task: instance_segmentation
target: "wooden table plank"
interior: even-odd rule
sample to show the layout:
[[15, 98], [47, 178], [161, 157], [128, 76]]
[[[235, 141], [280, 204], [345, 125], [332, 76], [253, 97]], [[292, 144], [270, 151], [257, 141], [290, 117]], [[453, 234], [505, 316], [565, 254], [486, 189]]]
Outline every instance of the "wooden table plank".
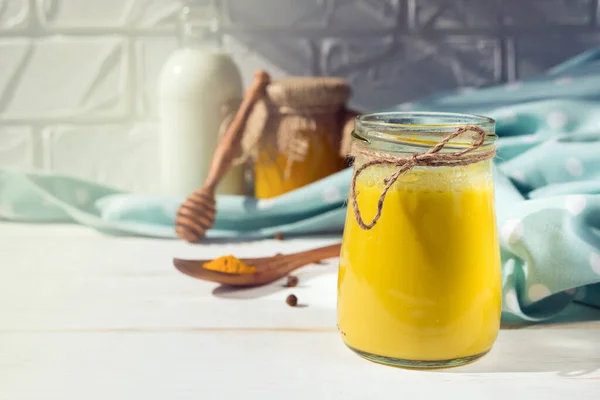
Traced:
[[502, 332], [493, 351], [477, 363], [458, 369], [429, 372], [403, 370], [376, 365], [360, 358], [344, 347], [336, 333], [255, 331], [162, 333], [58, 333], [0, 334], [0, 383], [2, 387], [0, 398], [12, 399], [197, 399], [280, 398], [291, 399], [358, 399], [418, 396], [413, 398], [488, 399], [524, 398], [563, 399], [568, 395], [583, 399], [597, 399], [600, 377], [597, 357], [591, 357], [591, 351], [598, 353], [596, 332], [576, 330], [516, 330]]
[[[213, 243], [196, 247], [181, 242], [105, 236], [79, 226], [0, 224], [0, 400], [75, 399], [228, 399], [247, 398], [326, 399], [354, 399], [413, 396], [470, 399], [533, 398], [560, 399], [570, 395], [582, 399], [597, 399], [600, 392], [600, 309], [596, 321], [531, 326], [520, 329], [503, 329], [492, 352], [480, 361], [459, 369], [429, 372], [394, 369], [364, 361], [343, 346], [335, 328], [336, 260], [299, 271], [300, 285], [290, 290], [278, 284], [244, 291], [226, 291], [213, 284], [184, 277], [171, 266], [171, 257], [214, 257], [231, 252], [245, 257], [306, 249], [340, 240], [332, 237], [250, 243]], [[307, 307], [290, 309], [285, 303], [285, 297], [293, 291]]]

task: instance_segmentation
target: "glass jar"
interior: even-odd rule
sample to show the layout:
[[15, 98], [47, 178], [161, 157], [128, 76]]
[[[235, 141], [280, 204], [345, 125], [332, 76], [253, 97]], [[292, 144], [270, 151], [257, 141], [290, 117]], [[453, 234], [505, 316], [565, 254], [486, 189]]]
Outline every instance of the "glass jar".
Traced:
[[[461, 365], [481, 357], [491, 349], [499, 331], [501, 310], [501, 263], [495, 216], [492, 171], [492, 158], [495, 153], [495, 122], [489, 118], [469, 115], [440, 113], [411, 113], [391, 112], [358, 116], [352, 136], [355, 174], [356, 205], [364, 224], [360, 225], [350, 196], [341, 251], [338, 281], [338, 327], [346, 345], [363, 357], [376, 362], [397, 366], [427, 368]], [[435, 164], [430, 158], [397, 175], [397, 180], [393, 181], [394, 173], [407, 165], [397, 160], [414, 161], [416, 156], [429, 151], [444, 138], [461, 128], [467, 131], [449, 141], [435, 156], [444, 155], [466, 150], [481, 136], [481, 146], [465, 152], [464, 156], [433, 166], [422, 165]], [[372, 227], [366, 226], [376, 216], [379, 201], [388, 182], [389, 190], [384, 194], [380, 217]], [[369, 166], [356, 175], [360, 167], [375, 160], [383, 161]]]
[[338, 155], [338, 150], [328, 141], [327, 132], [311, 131], [299, 131], [295, 133], [305, 139], [308, 147], [303, 159], [290, 163], [290, 157], [285, 153], [277, 150], [274, 154], [266, 149], [260, 152], [254, 164], [255, 197], [259, 199], [266, 199], [278, 196], [317, 181], [343, 169], [345, 160]]
[[264, 97], [255, 104], [247, 120], [242, 141], [242, 151], [253, 162], [254, 180], [254, 194], [256, 198], [263, 199], [275, 197], [307, 185], [339, 171], [345, 167], [345, 159], [341, 153], [341, 145], [344, 132], [348, 126], [353, 126], [356, 114], [345, 106], [350, 94], [350, 87], [344, 79], [332, 77], [288, 77], [271, 82], [266, 88]]

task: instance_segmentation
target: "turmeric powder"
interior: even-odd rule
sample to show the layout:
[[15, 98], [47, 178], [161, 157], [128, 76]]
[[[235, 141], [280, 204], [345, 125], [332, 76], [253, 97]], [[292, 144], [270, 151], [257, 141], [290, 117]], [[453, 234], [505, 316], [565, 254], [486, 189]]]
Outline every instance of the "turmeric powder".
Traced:
[[252, 274], [256, 272], [256, 268], [245, 263], [232, 255], [226, 255], [206, 263], [202, 265], [204, 269], [225, 273], [234, 274]]

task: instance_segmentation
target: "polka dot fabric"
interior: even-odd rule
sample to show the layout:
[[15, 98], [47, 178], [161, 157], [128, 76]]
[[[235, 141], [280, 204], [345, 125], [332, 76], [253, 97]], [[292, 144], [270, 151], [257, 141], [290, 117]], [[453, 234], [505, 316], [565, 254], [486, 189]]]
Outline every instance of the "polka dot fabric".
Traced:
[[[600, 306], [600, 68], [594, 61], [600, 57], [600, 48], [556, 66], [543, 75], [527, 80], [481, 89], [470, 87], [399, 105], [398, 110], [462, 112], [489, 115], [497, 120], [498, 156], [495, 160], [496, 212], [503, 267], [503, 317], [506, 321], [541, 321], [557, 316], [571, 301]], [[174, 238], [173, 219], [182, 199], [130, 194], [90, 182], [64, 176], [0, 169], [0, 218], [5, 220], [35, 222], [75, 222], [109, 233]], [[259, 200], [248, 197], [222, 196], [217, 199], [217, 218], [214, 228], [208, 232], [208, 237], [257, 239], [271, 237], [278, 231], [290, 236], [342, 231], [346, 214], [351, 170], [347, 169], [307, 186], [273, 199]]]

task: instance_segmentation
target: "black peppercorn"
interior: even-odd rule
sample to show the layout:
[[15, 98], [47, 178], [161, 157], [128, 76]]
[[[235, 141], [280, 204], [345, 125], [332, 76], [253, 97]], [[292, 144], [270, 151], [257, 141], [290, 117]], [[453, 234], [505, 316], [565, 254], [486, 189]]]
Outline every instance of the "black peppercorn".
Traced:
[[287, 295], [286, 302], [289, 306], [293, 307], [297, 306], [298, 302], [298, 300], [296, 296], [292, 294], [288, 296]]
[[288, 287], [296, 287], [298, 284], [299, 280], [296, 276], [290, 275], [288, 276], [287, 277], [287, 282], [285, 286]]

